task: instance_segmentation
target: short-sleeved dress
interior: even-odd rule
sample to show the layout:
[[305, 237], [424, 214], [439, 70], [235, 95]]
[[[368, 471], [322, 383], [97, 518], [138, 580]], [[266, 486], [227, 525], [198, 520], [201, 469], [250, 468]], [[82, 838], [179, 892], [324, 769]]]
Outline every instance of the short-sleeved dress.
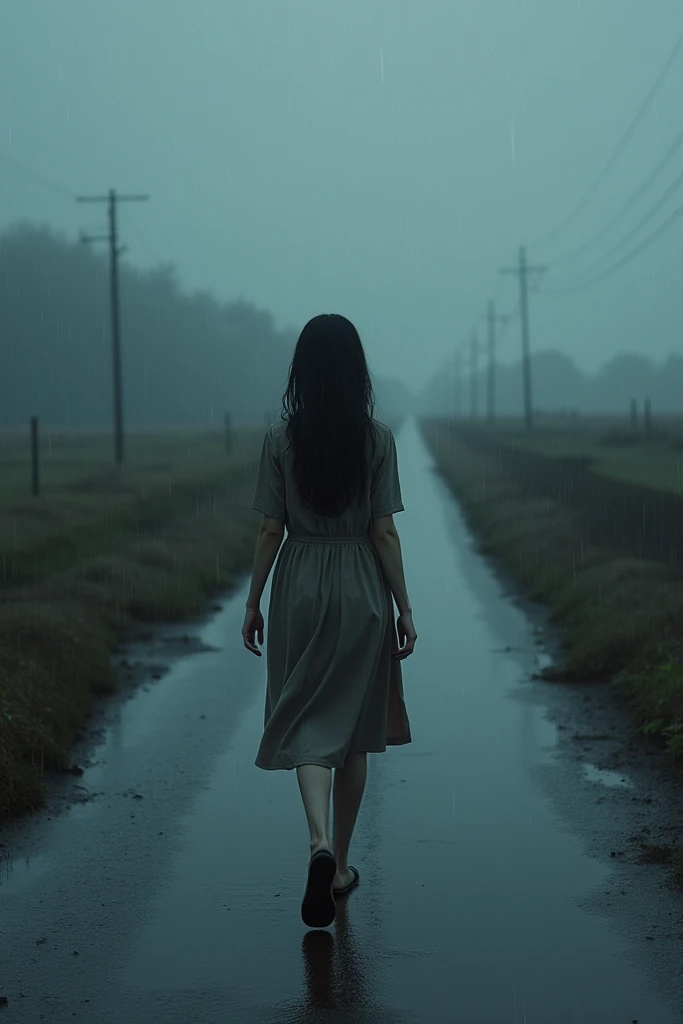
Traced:
[[336, 518], [321, 517], [301, 504], [293, 474], [293, 453], [286, 434], [286, 420], [271, 424], [264, 437], [252, 509], [284, 521], [288, 532], [274, 567], [268, 611], [266, 642], [267, 684], [263, 735], [254, 764], [263, 769], [291, 769], [307, 763], [340, 768], [350, 752], [384, 752], [387, 746], [411, 743], [411, 732], [403, 695], [401, 662], [391, 656], [398, 646], [392, 593], [370, 535], [371, 520], [403, 510], [395, 442], [390, 428], [376, 419], [375, 459], [368, 437], [368, 471], [370, 479], [363, 496]]

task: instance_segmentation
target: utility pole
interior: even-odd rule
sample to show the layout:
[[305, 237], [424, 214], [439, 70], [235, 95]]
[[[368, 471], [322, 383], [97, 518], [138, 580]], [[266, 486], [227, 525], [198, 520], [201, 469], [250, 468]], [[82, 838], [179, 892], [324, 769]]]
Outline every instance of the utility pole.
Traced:
[[488, 322], [488, 354], [489, 358], [487, 392], [487, 417], [490, 424], [493, 423], [494, 418], [495, 396], [495, 362], [496, 328], [497, 323], [504, 324], [508, 321], [508, 317], [504, 316], [496, 316], [495, 303], [492, 299], [488, 305], [487, 313], [485, 318]]
[[530, 363], [529, 356], [529, 328], [528, 305], [528, 274], [533, 273], [544, 273], [548, 268], [544, 266], [529, 266], [526, 261], [526, 249], [522, 245], [519, 250], [519, 266], [515, 268], [501, 268], [500, 273], [510, 273], [519, 275], [523, 361], [524, 408], [525, 412], [526, 430], [531, 431], [533, 427]]
[[117, 243], [117, 203], [126, 201], [148, 201], [149, 195], [117, 195], [115, 189], [110, 189], [108, 196], [93, 196], [77, 197], [77, 202], [107, 202], [109, 209], [109, 234], [102, 236], [89, 236], [81, 234], [81, 242], [108, 241], [110, 246], [111, 331], [112, 337], [113, 374], [114, 398], [113, 402], [115, 431], [115, 454], [117, 464], [122, 465], [124, 460], [123, 435], [123, 413], [120, 332], [119, 288], [118, 275], [118, 258], [125, 250], [125, 246], [119, 247]]
[[455, 357], [455, 414], [456, 418], [462, 418], [462, 355], [460, 350], [456, 350]]
[[470, 338], [470, 375], [471, 395], [470, 400], [471, 418], [476, 421], [477, 415], [477, 382], [476, 378], [477, 370], [477, 361], [478, 341], [476, 328], [473, 328]]
[[[476, 419], [478, 403], [477, 375], [477, 365], [478, 343], [477, 332], [476, 327], [471, 330], [469, 337], [470, 347], [470, 419]], [[459, 393], [460, 376], [459, 378], [462, 354], [458, 351], [456, 354], [456, 364], [458, 376], [458, 391]]]

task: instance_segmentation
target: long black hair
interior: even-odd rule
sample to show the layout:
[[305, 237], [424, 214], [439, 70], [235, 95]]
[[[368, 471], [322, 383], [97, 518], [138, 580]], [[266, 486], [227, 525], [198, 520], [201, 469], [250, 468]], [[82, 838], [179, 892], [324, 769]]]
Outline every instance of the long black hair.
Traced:
[[354, 325], [340, 314], [322, 314], [312, 318], [301, 331], [290, 366], [288, 384], [282, 400], [284, 411], [282, 418], [288, 421], [287, 436], [294, 455], [294, 475], [302, 504], [324, 518], [338, 516], [356, 499], [362, 498], [368, 480], [366, 456], [367, 437], [371, 436], [374, 459], [375, 435], [373, 420], [375, 402], [371, 379], [360, 337]]

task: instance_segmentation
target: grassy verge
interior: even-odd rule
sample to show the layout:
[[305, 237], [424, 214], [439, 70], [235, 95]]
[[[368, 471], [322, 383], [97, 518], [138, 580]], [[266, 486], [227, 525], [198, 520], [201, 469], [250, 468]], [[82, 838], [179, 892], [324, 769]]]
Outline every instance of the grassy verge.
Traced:
[[[482, 549], [500, 558], [510, 568], [531, 598], [551, 606], [551, 620], [564, 628], [564, 662], [541, 673], [547, 681], [609, 681], [612, 690], [628, 706], [635, 728], [665, 748], [673, 762], [683, 762], [683, 635], [679, 626], [683, 620], [683, 584], [663, 564], [615, 555], [609, 550], [588, 543], [584, 525], [572, 510], [550, 499], [523, 500], [513, 479], [503, 474], [497, 459], [471, 450], [461, 436], [442, 421], [424, 420], [422, 428], [440, 472], [464, 510], [469, 523], [480, 537]], [[667, 853], [677, 882], [683, 886], [683, 849], [671, 848]]]
[[241, 434], [234, 456], [222, 455], [215, 439], [197, 442], [190, 457], [179, 453], [177, 443], [167, 442], [164, 461], [148, 466], [135, 459], [129, 467], [101, 470], [56, 484], [37, 499], [4, 504], [0, 510], [0, 556], [4, 580], [0, 595], [0, 818], [20, 815], [44, 806], [44, 771], [67, 771], [70, 748], [99, 697], [116, 691], [117, 685], [110, 653], [139, 631], [141, 622], [181, 621], [202, 610], [210, 596], [231, 589], [252, 563], [255, 537], [260, 518], [251, 508], [256, 466], [263, 430]]

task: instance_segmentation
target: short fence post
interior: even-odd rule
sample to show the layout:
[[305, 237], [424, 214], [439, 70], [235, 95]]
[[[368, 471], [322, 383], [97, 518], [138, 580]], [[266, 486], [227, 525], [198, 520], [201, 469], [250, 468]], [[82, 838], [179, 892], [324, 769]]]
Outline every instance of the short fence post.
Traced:
[[39, 495], [39, 456], [38, 433], [38, 416], [31, 417], [32, 462], [32, 491], [34, 496]]
[[645, 399], [644, 406], [644, 429], [646, 434], [650, 434], [652, 426], [651, 405], [650, 398]]

